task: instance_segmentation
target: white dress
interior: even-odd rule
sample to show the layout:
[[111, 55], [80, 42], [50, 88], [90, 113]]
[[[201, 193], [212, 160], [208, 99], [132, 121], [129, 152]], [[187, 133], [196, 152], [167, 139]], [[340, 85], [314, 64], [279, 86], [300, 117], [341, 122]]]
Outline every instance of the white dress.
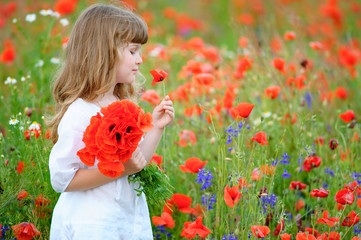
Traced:
[[152, 231], [148, 207], [146, 201], [145, 195], [137, 196], [137, 192], [133, 190], [137, 184], [132, 183], [128, 183], [128, 178], [124, 177], [96, 188], [84, 191], [72, 192], [64, 192], [70, 182], [78, 169], [85, 168], [90, 168], [83, 164], [76, 154], [78, 150], [83, 149], [85, 145], [82, 140], [83, 133], [90, 122], [90, 118], [100, 111], [100, 108], [94, 104], [86, 102], [80, 98], [71, 104], [61, 120], [58, 129], [58, 133], [59, 137], [57, 142], [53, 147], [49, 159], [49, 164], [52, 186], [56, 192], [61, 192], [60, 196], [53, 212], [50, 234], [50, 240], [99, 240], [103, 239], [110, 240], [144, 240], [153, 239]]

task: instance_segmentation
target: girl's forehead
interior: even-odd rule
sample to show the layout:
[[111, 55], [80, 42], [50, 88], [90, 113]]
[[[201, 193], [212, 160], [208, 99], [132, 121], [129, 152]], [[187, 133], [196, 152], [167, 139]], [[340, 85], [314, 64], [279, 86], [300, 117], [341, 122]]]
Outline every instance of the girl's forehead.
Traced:
[[141, 47], [141, 44], [139, 43], [129, 43], [129, 46], [133, 47], [134, 46]]

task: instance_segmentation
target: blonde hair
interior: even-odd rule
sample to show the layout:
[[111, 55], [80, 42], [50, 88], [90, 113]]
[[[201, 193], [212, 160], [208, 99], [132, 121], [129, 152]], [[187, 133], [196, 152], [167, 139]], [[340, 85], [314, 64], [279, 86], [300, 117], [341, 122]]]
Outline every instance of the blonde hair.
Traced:
[[[147, 42], [148, 38], [148, 31], [146, 23], [138, 16], [128, 9], [121, 7], [111, 5], [95, 4], [84, 10], [78, 18], [71, 32], [66, 48], [64, 65], [60, 71], [54, 85], [53, 94], [56, 104], [54, 117], [47, 123], [51, 128], [51, 140], [55, 143], [58, 137], [57, 129], [60, 121], [70, 104], [79, 98], [90, 102], [111, 89], [115, 82], [116, 74], [116, 69], [121, 59], [120, 46], [124, 46], [129, 43], [138, 43], [143, 44]], [[114, 89], [114, 95], [120, 99], [129, 98], [134, 100], [136, 93], [134, 84], [124, 84], [118, 83]]]

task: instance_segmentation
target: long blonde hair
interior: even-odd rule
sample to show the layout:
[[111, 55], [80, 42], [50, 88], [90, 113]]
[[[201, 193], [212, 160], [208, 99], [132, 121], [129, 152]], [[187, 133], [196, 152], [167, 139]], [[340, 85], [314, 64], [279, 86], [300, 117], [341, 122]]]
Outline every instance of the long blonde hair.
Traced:
[[[148, 38], [148, 31], [146, 23], [138, 16], [128, 9], [121, 7], [111, 5], [95, 4], [84, 10], [78, 18], [73, 28], [68, 41], [65, 54], [65, 60], [62, 68], [59, 72], [58, 76], [54, 83], [53, 94], [56, 104], [54, 117], [47, 123], [51, 128], [51, 140], [55, 143], [58, 137], [57, 129], [61, 119], [71, 103], [80, 98], [86, 101], [93, 101], [99, 96], [105, 93], [114, 86], [116, 75], [116, 69], [121, 59], [120, 46], [130, 43], [138, 43], [143, 44], [147, 42]], [[129, 98], [134, 98], [136, 94], [135, 88], [133, 84], [117, 84], [114, 89], [114, 95], [120, 99]]]

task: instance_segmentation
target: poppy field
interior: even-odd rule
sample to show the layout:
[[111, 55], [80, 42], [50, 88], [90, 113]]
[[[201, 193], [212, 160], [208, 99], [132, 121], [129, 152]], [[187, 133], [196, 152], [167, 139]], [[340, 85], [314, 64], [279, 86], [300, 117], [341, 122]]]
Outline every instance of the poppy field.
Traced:
[[[220, 239], [224, 240], [263, 239], [298, 240], [361, 240], [361, 146], [360, 142], [361, 36], [361, 2], [357, 0], [253, 0], [203, 0], [193, 1], [155, 0], [127, 0], [126, 4], [145, 20], [149, 28], [149, 42], [142, 47], [143, 64], [140, 69], [144, 77], [138, 80], [144, 84], [137, 104], [148, 113], [167, 95], [173, 100], [176, 118], [166, 129], [152, 161], [164, 171], [173, 187], [171, 198], [149, 209], [152, 222], [154, 239]], [[59, 196], [51, 187], [48, 160], [52, 144], [46, 122], [53, 114], [55, 105], [51, 88], [56, 72], [61, 66], [69, 34], [79, 13], [95, 1], [68, 0], [44, 1], [1, 1], [0, 6], [0, 96], [0, 239], [48, 239], [52, 212]]]

